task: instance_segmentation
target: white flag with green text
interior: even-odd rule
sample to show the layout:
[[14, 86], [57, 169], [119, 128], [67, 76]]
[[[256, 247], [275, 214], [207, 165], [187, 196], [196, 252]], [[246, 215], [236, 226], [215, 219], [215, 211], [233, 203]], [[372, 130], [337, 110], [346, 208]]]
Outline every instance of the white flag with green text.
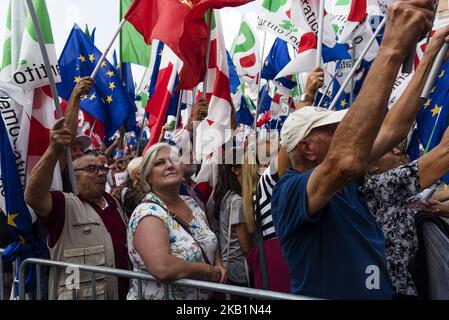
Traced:
[[[27, 4], [25, 0], [10, 0], [7, 19], [5, 39], [2, 52], [2, 61], [0, 69], [0, 80], [20, 87], [25, 90], [29, 90], [47, 85], [49, 84], [48, 78], [35, 30], [29, 12]], [[48, 53], [52, 72], [57, 83], [61, 81], [58, 63], [50, 21], [45, 0], [33, 0], [33, 4], [36, 11], [45, 42], [46, 49]]]

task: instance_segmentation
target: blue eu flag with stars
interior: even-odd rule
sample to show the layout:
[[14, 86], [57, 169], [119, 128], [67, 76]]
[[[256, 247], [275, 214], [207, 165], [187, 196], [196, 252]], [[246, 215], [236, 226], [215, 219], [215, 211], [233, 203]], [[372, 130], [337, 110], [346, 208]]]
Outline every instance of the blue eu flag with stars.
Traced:
[[[126, 89], [126, 83], [120, 79], [115, 68], [106, 60], [101, 65], [100, 69], [95, 79], [95, 84], [91, 91], [81, 99], [80, 107], [87, 112], [103, 122], [106, 136], [111, 137], [124, 122], [128, 117], [131, 112], [135, 112], [135, 106]], [[59, 61], [62, 82], [58, 84], [58, 91], [60, 96], [64, 99], [69, 100], [72, 90], [82, 77], [91, 75], [102, 54], [80, 28], [75, 24], [70, 34]]]

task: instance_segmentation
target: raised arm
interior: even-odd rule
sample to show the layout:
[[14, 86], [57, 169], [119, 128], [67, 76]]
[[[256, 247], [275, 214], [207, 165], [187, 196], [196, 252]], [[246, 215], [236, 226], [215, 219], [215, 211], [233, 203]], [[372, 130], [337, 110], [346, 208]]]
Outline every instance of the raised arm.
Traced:
[[134, 235], [133, 243], [136, 250], [142, 258], [148, 271], [157, 278], [164, 281], [173, 281], [181, 279], [192, 279], [205, 280], [215, 282], [219, 282], [221, 278], [221, 271], [219, 267], [213, 266], [206, 263], [196, 263], [186, 261], [175, 256], [170, 253], [169, 239], [169, 235], [165, 226], [159, 218], [151, 216], [143, 218], [140, 222]]
[[449, 127], [445, 132], [440, 142], [437, 146], [427, 153], [422, 156], [418, 159], [419, 176], [420, 186], [422, 190], [423, 190], [431, 186], [449, 171]]
[[301, 96], [301, 101], [295, 107], [296, 110], [307, 106], [311, 106], [313, 104], [316, 92], [323, 86], [324, 82], [324, 72], [321, 67], [317, 67], [312, 71], [308, 75], [306, 84], [304, 92]]
[[387, 114], [376, 139], [371, 154], [371, 161], [377, 160], [407, 137], [407, 135], [414, 122], [420, 107], [424, 101], [420, 97], [429, 73], [435, 59], [440, 49], [445, 41], [449, 41], [449, 26], [445, 26], [438, 30], [433, 36], [426, 49], [423, 57], [414, 75], [403, 94], [394, 106]]
[[383, 120], [388, 99], [390, 95], [394, 81], [407, 53], [416, 45], [421, 35], [430, 29], [433, 12], [431, 0], [407, 0], [394, 3], [388, 9], [387, 26], [382, 43], [375, 61], [369, 72], [359, 95], [339, 125], [334, 135], [328, 152], [324, 160], [313, 172], [308, 180], [307, 189], [309, 215], [315, 214], [343, 187], [363, 174], [368, 164], [373, 144]]
[[45, 152], [43, 156], [39, 161], [32, 172], [28, 180], [24, 194], [26, 203], [33, 209], [40, 218], [45, 218], [52, 209], [52, 200], [50, 191], [54, 170], [58, 159], [65, 156], [67, 148], [71, 145], [72, 139], [70, 130], [65, 127], [65, 118], [60, 118], [55, 124], [50, 133], [50, 145]]
[[64, 114], [65, 122], [65, 126], [70, 130], [72, 137], [73, 141], [75, 140], [77, 133], [78, 121], [78, 117], [80, 105], [81, 97], [87, 94], [91, 89], [93, 87], [94, 81], [91, 77], [82, 77], [76, 85], [73, 90], [66, 109]]

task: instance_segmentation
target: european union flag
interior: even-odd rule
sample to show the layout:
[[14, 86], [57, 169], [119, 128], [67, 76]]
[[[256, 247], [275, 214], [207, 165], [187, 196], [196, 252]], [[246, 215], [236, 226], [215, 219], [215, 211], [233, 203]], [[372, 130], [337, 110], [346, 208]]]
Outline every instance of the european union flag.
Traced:
[[[274, 43], [264, 63], [261, 75], [261, 78], [268, 80], [273, 80], [277, 75], [291, 60], [288, 50], [287, 44], [283, 39], [277, 38]], [[292, 76], [277, 79], [276, 81], [280, 82], [283, 86], [289, 89], [293, 89], [296, 85], [296, 82], [292, 80]]]
[[[433, 88], [427, 100], [423, 103], [417, 116], [417, 124], [419, 139], [426, 153], [438, 145], [445, 131], [449, 124], [449, 61], [446, 61], [438, 73], [438, 75]], [[445, 183], [449, 183], [449, 176], [445, 176], [443, 179]]]
[[[14, 242], [7, 247], [4, 251], [1, 258], [6, 262], [12, 262], [18, 258], [19, 266], [26, 259], [33, 257], [41, 257], [47, 248], [45, 244], [39, 239], [32, 236], [32, 219], [29, 211], [24, 199], [24, 192], [19, 175], [15, 157], [2, 116], [0, 116], [0, 155], [1, 177], [5, 199], [6, 215], [6, 219], [1, 219], [0, 223], [7, 223], [7, 228]], [[29, 268], [26, 275], [25, 282], [25, 288], [28, 293], [35, 285], [34, 276], [35, 278], [34, 268]], [[18, 289], [16, 286], [16, 291], [18, 294]]]
[[231, 94], [235, 94], [237, 89], [240, 85], [241, 84], [237, 73], [236, 68], [228, 51], [226, 50], [227, 59], [229, 74], [230, 86], [231, 90]]
[[269, 111], [271, 106], [272, 101], [272, 97], [269, 94], [269, 88], [266, 84], [264, 85], [263, 85], [259, 93], [258, 101], [259, 105], [259, 114], [264, 114], [264, 113]]
[[253, 126], [254, 124], [254, 118], [252, 114], [251, 113], [247, 99], [252, 104], [251, 100], [242, 95], [241, 100], [240, 106], [236, 113], [237, 123], [240, 124], [244, 124], [249, 126]]
[[[106, 136], [111, 137], [115, 132], [135, 109], [134, 101], [130, 99], [126, 90], [126, 85], [120, 78], [115, 68], [106, 60], [101, 65], [100, 70], [95, 79], [95, 83], [94, 87], [89, 94], [82, 98], [80, 105], [82, 109], [102, 121], [104, 125]], [[102, 54], [76, 24], [72, 30], [59, 60], [62, 82], [58, 84], [58, 92], [61, 97], [68, 100], [75, 85], [83, 76], [90, 76], [94, 69]]]

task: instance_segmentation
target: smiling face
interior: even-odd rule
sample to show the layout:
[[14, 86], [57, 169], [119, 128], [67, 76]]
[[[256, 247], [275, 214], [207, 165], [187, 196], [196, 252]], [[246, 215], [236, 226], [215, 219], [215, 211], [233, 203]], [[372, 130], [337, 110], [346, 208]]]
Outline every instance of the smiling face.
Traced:
[[165, 148], [160, 150], [157, 154], [153, 163], [153, 167], [147, 177], [147, 181], [151, 186], [152, 191], [157, 193], [158, 191], [163, 189], [172, 188], [178, 190], [183, 178], [183, 173], [181, 161], [178, 155], [173, 152], [170, 148]]

